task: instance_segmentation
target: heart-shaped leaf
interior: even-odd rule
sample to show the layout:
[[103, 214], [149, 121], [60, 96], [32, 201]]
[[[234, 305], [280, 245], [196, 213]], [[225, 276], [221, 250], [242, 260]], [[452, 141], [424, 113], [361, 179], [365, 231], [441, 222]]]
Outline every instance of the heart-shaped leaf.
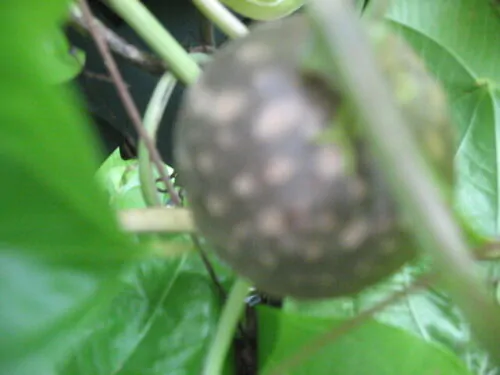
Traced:
[[497, 235], [500, 215], [499, 208], [499, 158], [498, 135], [500, 102], [497, 87], [500, 81], [500, 49], [497, 44], [500, 33], [500, 17], [494, 8], [493, 1], [474, 0], [450, 1], [418, 0], [394, 0], [386, 17], [389, 23], [412, 44], [416, 51], [425, 61], [429, 69], [443, 84], [447, 91], [454, 120], [459, 130], [460, 141], [456, 156], [457, 172], [456, 205], [471, 222], [476, 229], [489, 235]]
[[[303, 362], [280, 374], [355, 375], [368, 373], [372, 375], [394, 375], [407, 374], [430, 375], [440, 374], [453, 375], [470, 375], [463, 363], [451, 353], [440, 345], [425, 341], [414, 335], [393, 327], [372, 321], [366, 321], [362, 326], [339, 337]], [[343, 323], [344, 319], [314, 317], [288, 313], [280, 313], [273, 309], [261, 307], [259, 311], [259, 353], [261, 367], [265, 368], [264, 374], [283, 360], [294, 354], [312, 339]]]
[[[496, 369], [495, 364], [491, 363], [487, 355], [479, 348], [473, 339], [467, 322], [459, 310], [450, 298], [442, 292], [433, 288], [430, 288], [411, 293], [375, 314], [373, 318], [382, 323], [403, 329], [428, 341], [432, 341], [442, 344], [459, 356], [471, 371], [477, 374], [492, 374]], [[422, 274], [424, 268], [413, 266], [415, 267], [406, 267], [392, 278], [369, 289], [352, 298], [343, 298], [326, 300], [315, 302], [307, 302], [288, 299], [285, 303], [284, 310], [293, 313], [309, 316], [322, 317], [351, 318], [383, 301], [396, 292], [406, 288], [414, 282], [417, 276]]]
[[76, 349], [72, 357], [62, 367], [62, 374], [80, 375], [137, 374], [160, 375], [180, 375], [199, 374], [204, 363], [207, 350], [216, 327], [221, 304], [216, 291], [194, 254], [189, 257], [163, 260], [153, 259], [140, 262], [122, 277], [122, 292], [114, 299], [110, 308], [88, 334], [85, 343]]
[[[120, 291], [107, 310], [103, 311], [97, 324], [89, 329], [82, 344], [76, 347], [70, 357], [61, 363], [60, 370], [62, 374], [80, 375], [134, 374], [141, 373], [153, 375], [168, 374], [178, 375], [199, 374], [205, 362], [205, 357], [218, 321], [219, 311], [222, 305], [218, 293], [199, 255], [193, 252], [186, 256], [163, 259], [147, 259], [136, 264], [122, 275]], [[121, 161], [118, 149], [102, 164], [97, 176], [107, 189], [111, 204], [118, 208], [146, 208], [141, 192], [137, 160]], [[228, 268], [221, 265], [213, 256], [208, 256], [223, 286], [229, 289], [235, 277]], [[185, 235], [164, 235], [160, 238], [169, 244], [182, 243], [188, 246], [191, 242], [190, 237]], [[148, 241], [156, 236], [143, 236], [139, 238], [144, 246], [149, 246]], [[233, 366], [229, 360], [225, 374], [233, 374]]]

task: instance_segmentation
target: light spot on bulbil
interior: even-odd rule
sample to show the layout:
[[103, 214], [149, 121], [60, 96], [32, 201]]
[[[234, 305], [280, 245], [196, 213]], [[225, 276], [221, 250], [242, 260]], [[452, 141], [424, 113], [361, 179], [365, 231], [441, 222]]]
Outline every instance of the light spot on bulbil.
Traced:
[[257, 189], [257, 182], [254, 176], [247, 172], [242, 172], [235, 177], [232, 182], [232, 188], [234, 192], [237, 196], [246, 197], [252, 195]]
[[279, 185], [287, 183], [294, 174], [296, 169], [293, 160], [287, 157], [276, 157], [271, 159], [266, 166], [263, 173], [264, 180], [267, 184], [272, 185]]
[[188, 105], [190, 112], [196, 116], [204, 117], [210, 114], [212, 110], [213, 104], [213, 100], [214, 94], [200, 82], [198, 82], [190, 89], [189, 94], [188, 101]]
[[317, 243], [311, 243], [306, 246], [303, 252], [303, 256], [306, 261], [309, 262], [315, 262], [323, 258], [324, 253], [323, 249], [321, 245]]
[[258, 261], [263, 265], [268, 268], [273, 268], [277, 265], [278, 261], [277, 257], [274, 256], [268, 251], [264, 252], [259, 253], [258, 257]]
[[342, 230], [339, 235], [339, 239], [341, 244], [345, 249], [347, 251], [354, 251], [367, 239], [369, 232], [369, 226], [367, 221], [363, 219], [355, 219], [347, 224]]
[[236, 52], [236, 58], [242, 62], [248, 64], [263, 63], [272, 57], [273, 53], [270, 47], [265, 43], [258, 41], [252, 42], [247, 42], [241, 45]]
[[245, 109], [248, 98], [242, 90], [227, 90], [217, 94], [216, 98], [214, 100], [212, 111], [212, 119], [215, 125], [220, 125], [222, 126], [233, 123]]
[[207, 152], [200, 152], [196, 157], [196, 163], [198, 170], [204, 174], [209, 174], [214, 172], [216, 167], [214, 157], [211, 153]]
[[425, 142], [425, 146], [429, 154], [432, 157], [432, 161], [440, 163], [447, 158], [446, 146], [443, 141], [441, 135], [436, 132], [427, 132], [424, 134]]
[[395, 92], [396, 94], [396, 98], [400, 104], [410, 103], [413, 100], [418, 96], [419, 85], [415, 81], [410, 78], [406, 72], [402, 72], [394, 76], [396, 88]]
[[296, 126], [300, 124], [300, 109], [295, 106], [293, 102], [291, 102], [285, 98], [273, 100], [267, 104], [256, 114], [256, 118], [253, 124], [252, 131], [253, 136], [259, 139], [266, 140], [273, 140], [282, 136], [286, 133], [296, 128]]
[[228, 210], [228, 205], [223, 197], [213, 194], [208, 194], [206, 198], [206, 205], [207, 209], [211, 215], [216, 216], [222, 216], [226, 214]]
[[318, 174], [322, 178], [327, 179], [331, 179], [335, 177], [342, 172], [342, 158], [338, 150], [330, 147], [322, 147], [316, 154], [314, 162], [314, 166]]
[[260, 210], [262, 211], [257, 215], [257, 225], [259, 232], [264, 235], [275, 236], [279, 236], [283, 235], [286, 229], [285, 226], [284, 218], [281, 212], [278, 208], [271, 207]]
[[[279, 97], [284, 95], [286, 90], [290, 85], [290, 76], [285, 73], [279, 68], [273, 65], [274, 66], [264, 66], [254, 71], [251, 77], [251, 85], [262, 95], [264, 95], [269, 98]], [[292, 99], [290, 92], [286, 92], [286, 94], [290, 95], [290, 103], [293, 99], [296, 102], [298, 98]]]

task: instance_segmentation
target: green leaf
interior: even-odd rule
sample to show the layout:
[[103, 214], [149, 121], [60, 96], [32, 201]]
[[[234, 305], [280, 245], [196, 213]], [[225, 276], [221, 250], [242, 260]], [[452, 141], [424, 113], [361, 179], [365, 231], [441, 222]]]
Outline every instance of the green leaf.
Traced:
[[88, 335], [84, 344], [76, 349], [72, 357], [62, 368], [61, 374], [77, 375], [82, 374], [102, 375], [117, 374], [181, 375], [199, 374], [204, 362], [208, 346], [215, 330], [220, 309], [220, 302], [216, 291], [205, 274], [191, 269], [198, 259], [185, 257], [169, 260], [152, 259], [139, 263], [122, 277], [122, 292], [114, 300], [111, 307], [103, 314], [101, 319]]
[[[389, 375], [412, 374], [425, 375], [444, 374], [449, 375], [470, 374], [462, 362], [451, 353], [439, 345], [421, 340], [416, 336], [399, 329], [373, 321], [367, 321], [360, 327], [347, 333], [324, 347], [305, 361], [285, 374], [346, 375], [356, 375], [368, 373], [372, 375]], [[260, 307], [259, 312], [259, 346], [260, 366], [268, 371], [318, 335], [327, 331], [343, 323], [343, 319], [312, 317], [289, 313], [282, 313], [267, 307]]]
[[262, 21], [269, 21], [281, 18], [289, 15], [303, 6], [305, 0], [222, 0], [220, 1], [236, 12], [246, 17]]
[[[96, 174], [96, 178], [103, 187], [109, 196], [110, 204], [112, 205], [116, 195], [123, 191], [125, 185], [127, 185], [127, 179], [124, 177], [128, 175], [127, 170], [134, 169], [137, 164], [137, 160], [122, 160], [120, 154], [120, 150], [116, 149], [102, 164]], [[136, 176], [136, 184], [138, 180], [138, 176]]]
[[85, 63], [85, 52], [75, 47], [71, 47], [66, 38], [61, 28], [56, 26], [55, 28], [48, 31], [48, 32], [40, 42], [45, 46], [46, 50], [47, 58], [52, 58], [51, 65], [52, 69], [48, 70], [47, 74], [49, 82], [56, 84], [63, 84], [75, 78], [81, 71]]
[[[60, 365], [60, 374], [118, 374], [134, 375], [139, 373], [156, 374], [198, 374], [205, 362], [206, 355], [218, 322], [221, 304], [218, 294], [199, 255], [194, 252], [180, 258], [144, 260], [130, 269], [122, 276], [120, 293], [112, 302], [110, 307], [100, 315], [99, 323], [89, 330], [83, 343], [75, 348], [70, 358]], [[141, 195], [137, 161], [121, 161], [118, 149], [102, 164], [97, 177], [107, 189], [111, 204], [116, 207], [131, 208], [147, 207]], [[221, 264], [214, 255], [208, 254], [209, 259], [226, 291], [234, 281], [234, 274], [228, 267]], [[161, 238], [172, 244], [179, 242], [192, 243], [189, 235], [168, 235]], [[139, 236], [142, 246], [149, 246], [148, 240], [154, 240], [154, 236]], [[232, 360], [227, 362], [225, 374], [234, 374]]]
[[[388, 279], [375, 285], [352, 297], [337, 298], [314, 301], [306, 301], [287, 298], [284, 302], [283, 310], [287, 312], [298, 313], [309, 316], [324, 317], [351, 318], [363, 311], [369, 309], [395, 292], [407, 287], [414, 281], [416, 277], [422, 274], [425, 268], [414, 266], [406, 266], [399, 272]], [[396, 302], [374, 317], [383, 321], [383, 322], [406, 328], [419, 334], [418, 329], [414, 331], [414, 327], [412, 319], [416, 317], [412, 316], [411, 305], [408, 301], [413, 298], [416, 294], [411, 294], [400, 301]], [[384, 319], [388, 311], [389, 319]], [[401, 320], [405, 323], [398, 324]]]
[[105, 177], [100, 179], [102, 180], [108, 188], [108, 192], [110, 195], [110, 202], [111, 206], [118, 210], [122, 209], [145, 208], [147, 207], [142, 194], [141, 185], [139, 180], [138, 165], [136, 160], [132, 161], [125, 161], [112, 167], [108, 167], [107, 169], [101, 170], [99, 176], [104, 176], [103, 172], [106, 172]]
[[[110, 155], [101, 166], [97, 174], [98, 180], [106, 189], [108, 193], [110, 204], [117, 209], [138, 208], [146, 208], [147, 206], [142, 196], [140, 189], [140, 182], [138, 170], [138, 160], [122, 160], [118, 149]], [[222, 263], [215, 254], [210, 244], [200, 237], [199, 240], [205, 251], [206, 256], [211, 264], [219, 280], [225, 289], [228, 291], [235, 279], [234, 271], [227, 265]], [[184, 264], [186, 271], [193, 272], [197, 272], [203, 275], [207, 274], [205, 267], [199, 256], [196, 261], [192, 260]], [[163, 235], [160, 237], [165, 241], [173, 243], [179, 241], [190, 243], [192, 242], [190, 235], [183, 234]], [[145, 234], [139, 237], [143, 246], [147, 246], [150, 239], [155, 242], [158, 236]], [[165, 203], [169, 201], [169, 193], [159, 194]], [[173, 169], [167, 165], [168, 174], [172, 174]], [[156, 170], [154, 172], [155, 177], [160, 177]]]
[[101, 308], [106, 305], [118, 286], [117, 276], [129, 259], [136, 257], [137, 250], [118, 228], [114, 213], [109, 209], [105, 195], [93, 178], [98, 163], [91, 151], [99, 149], [89, 126], [79, 109], [73, 93], [53, 85], [47, 77], [55, 77], [57, 66], [41, 40], [60, 25], [67, 10], [68, 2], [60, 0], [41, 3], [34, 0], [2, 2], [0, 6], [0, 48], [6, 57], [0, 60], [0, 172], [2, 179], [0, 186], [0, 275], [0, 292], [4, 301], [0, 309], [0, 367], [4, 374], [52, 374], [55, 364], [78, 342], [85, 327], [92, 323]]
[[[412, 293], [393, 303], [372, 317], [379, 322], [402, 329], [419, 337], [426, 341], [431, 341], [442, 344], [459, 356], [471, 371], [477, 374], [490, 374], [497, 370], [495, 365], [489, 361], [488, 356], [480, 349], [472, 338], [468, 323], [451, 299], [439, 290], [432, 288]], [[425, 268], [419, 267], [406, 267], [392, 278], [371, 288], [355, 297], [324, 300], [316, 302], [300, 301], [289, 299], [285, 301], [284, 310], [288, 312], [307, 316], [322, 317], [351, 318], [383, 301], [391, 296], [394, 292], [407, 288]], [[492, 265], [486, 268], [490, 274]]]
[[492, 1], [480, 0], [445, 1], [425, 0], [394, 0], [386, 17], [393, 27], [406, 38], [425, 61], [429, 69], [443, 84], [447, 91], [454, 120], [459, 130], [460, 142], [456, 155], [457, 171], [456, 206], [469, 219], [476, 230], [489, 235], [498, 234], [500, 220], [499, 187], [499, 152], [498, 142], [499, 114], [498, 85], [500, 81], [500, 50], [497, 43], [500, 32], [500, 18], [494, 10]]

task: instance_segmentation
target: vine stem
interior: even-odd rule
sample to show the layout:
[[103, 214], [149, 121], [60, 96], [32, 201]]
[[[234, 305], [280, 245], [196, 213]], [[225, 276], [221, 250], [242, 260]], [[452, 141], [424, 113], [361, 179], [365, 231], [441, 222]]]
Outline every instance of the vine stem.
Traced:
[[234, 39], [248, 35], [248, 28], [218, 0], [192, 0], [199, 10], [202, 13], [224, 32], [228, 36]]
[[500, 332], [500, 310], [489, 296], [478, 276], [472, 255], [451, 212], [433, 181], [414, 140], [411, 135], [402, 115], [397, 109], [381, 73], [368, 38], [351, 3], [343, 0], [310, 0], [307, 9], [315, 31], [325, 44], [330, 64], [330, 70], [325, 72], [325, 78], [340, 83], [357, 111], [367, 138], [380, 161], [384, 165], [388, 182], [393, 190], [407, 219], [411, 222], [414, 233], [422, 248], [433, 261], [435, 269], [441, 274], [440, 280], [468, 319], [476, 336], [497, 363], [500, 363], [500, 348], [497, 343]]
[[[176, 77], [170, 72], [166, 72], [158, 82], [148, 103], [143, 120], [145, 130], [151, 138], [152, 142], [156, 142], [156, 137], [159, 126], [165, 110], [177, 82]], [[162, 205], [162, 203], [156, 187], [155, 179], [150, 161], [150, 154], [147, 145], [141, 137], [138, 144], [139, 176], [141, 184], [141, 191], [144, 199], [147, 205], [153, 207]], [[192, 57], [196, 62], [205, 63], [210, 60], [210, 56], [200, 53], [193, 53]], [[175, 194], [175, 201], [181, 201], [177, 193], [174, 189], [173, 191], [168, 191], [170, 195]], [[164, 165], [165, 173], [170, 175], [172, 171]]]
[[[166, 72], [162, 77], [156, 86], [147, 107], [144, 118], [144, 126], [151, 137], [153, 141], [155, 141], [160, 122], [171, 95], [175, 87], [177, 81], [172, 73]], [[163, 206], [160, 196], [156, 187], [155, 179], [150, 162], [149, 152], [142, 138], [139, 143], [138, 151], [139, 165], [139, 175], [142, 194], [147, 206], [152, 207], [159, 207]], [[195, 233], [189, 233], [194, 246], [198, 252], [210, 277], [216, 286], [221, 298], [225, 299], [225, 292], [198, 238]], [[171, 199], [175, 193], [175, 200], [181, 202], [179, 196], [175, 190], [169, 191]], [[167, 209], [169, 214], [173, 213], [172, 209]], [[155, 222], [160, 220], [157, 214]], [[201, 58], [205, 56], [200, 54], [197, 58]], [[165, 166], [166, 173], [170, 173], [169, 172]]]
[[246, 305], [245, 298], [247, 297], [251, 284], [243, 278], [238, 278], [235, 282], [229, 294], [219, 321], [214, 339], [209, 350], [205, 366], [203, 371], [203, 375], [221, 375], [226, 357], [232, 342], [238, 323]]
[[161, 24], [153, 14], [140, 1], [134, 0], [104, 0], [108, 5], [130, 25], [159, 56], [165, 60], [169, 68], [177, 78], [185, 84], [189, 85], [195, 82], [200, 74], [201, 70], [197, 63], [190, 57], [188, 53], [166, 29]]
[[[171, 72], [186, 85], [190, 85], [196, 81], [201, 73], [201, 68], [149, 11], [143, 4], [136, 0], [106, 0], [107, 4], [129, 24], [150, 46], [161, 57], [166, 61]], [[218, 326], [214, 342], [210, 349], [204, 375], [218, 375], [222, 373], [223, 364], [231, 344], [239, 319], [245, 307], [245, 301], [250, 285], [247, 281], [239, 278], [235, 283], [225, 304]], [[137, 130], [149, 153], [155, 161], [157, 152], [148, 134], [142, 126], [138, 112], [122, 80], [109, 52], [102, 51], [105, 44], [101, 37], [100, 44], [101, 52], [105, 58], [106, 65], [114, 65], [114, 79], [131, 118], [138, 129]], [[235, 17], [231, 18], [229, 11], [217, 2], [199, 4], [202, 11], [207, 13], [211, 19], [233, 38], [243, 36], [247, 31], [243, 24], [239, 25]], [[148, 200], [155, 206], [158, 201], [158, 195], [153, 196], [151, 191], [152, 172], [145, 169], [143, 177], [146, 183], [144, 193]], [[168, 189], [172, 199], [177, 206], [181, 204], [169, 178], [163, 178], [164, 182]], [[196, 237], [193, 233], [191, 236], [200, 253], [204, 257], [203, 249], [201, 249]], [[163, 164], [157, 166], [159, 172], [162, 177], [166, 174]], [[92, 16], [86, 3], [89, 25], [91, 25]], [[158, 102], [154, 105], [161, 106], [161, 95], [158, 93]], [[147, 168], [145, 160], [143, 166]]]
[[175, 191], [171, 182], [170, 177], [165, 171], [163, 162], [159, 153], [151, 139], [143, 126], [139, 112], [134, 102], [120, 73], [115, 61], [103, 36], [100, 29], [97, 26], [91, 10], [88, 4], [87, 0], [80, 0], [80, 4], [83, 15], [89, 27], [89, 32], [92, 36], [110, 74], [112, 78], [118, 93], [127, 113], [140, 137], [145, 143], [153, 161], [165, 185], [171, 194], [172, 201], [177, 205], [180, 205], [180, 200], [175, 195]]
[[[167, 70], [164, 60], [143, 51], [120, 36], [97, 19], [94, 17], [95, 22], [106, 40], [110, 48], [116, 55], [142, 69], [154, 75], [161, 75]], [[88, 25], [85, 21], [80, 8], [75, 4], [73, 4], [70, 9], [71, 21], [71, 25], [81, 32], [88, 34]]]
[[[143, 122], [146, 130], [153, 141], [155, 141], [157, 132], [165, 109], [176, 84], [176, 79], [170, 72], [166, 72], [162, 77], [156, 86], [146, 109]], [[141, 137], [138, 147], [138, 154], [139, 176], [142, 195], [145, 201], [148, 206], [161, 206], [162, 202], [156, 188], [155, 179], [150, 162], [150, 155], [147, 146]], [[170, 173], [164, 165], [165, 173], [168, 174]]]

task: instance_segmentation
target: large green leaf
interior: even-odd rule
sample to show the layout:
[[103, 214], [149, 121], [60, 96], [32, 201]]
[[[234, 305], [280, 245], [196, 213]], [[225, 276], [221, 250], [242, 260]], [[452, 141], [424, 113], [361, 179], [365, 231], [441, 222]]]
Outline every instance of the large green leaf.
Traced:
[[[433, 288], [429, 288], [418, 292], [411, 293], [374, 315], [373, 318], [382, 323], [400, 328], [420, 337], [426, 341], [432, 341], [442, 344], [458, 355], [472, 372], [476, 374], [490, 374], [497, 370], [495, 365], [489, 361], [487, 354], [478, 347], [476, 342], [472, 339], [470, 330], [466, 320], [451, 299], [441, 291]], [[342, 298], [326, 300], [315, 302], [307, 302], [288, 299], [284, 307], [285, 311], [308, 316], [322, 317], [351, 318], [372, 307], [389, 297], [395, 292], [407, 287], [412, 284], [417, 276], [422, 274], [423, 269], [419, 267], [406, 267], [392, 278], [369, 289], [352, 298]]]
[[[447, 375], [470, 374], [462, 362], [451, 353], [439, 345], [421, 339], [400, 329], [372, 321], [367, 321], [360, 327], [336, 339], [302, 363], [285, 374], [346, 375], [368, 374], [373, 375], [398, 375], [402, 374], [425, 375], [445, 374]], [[259, 347], [260, 365], [267, 370], [292, 354], [310, 340], [342, 323], [343, 319], [314, 317], [288, 313], [281, 313], [269, 308], [259, 308]]]
[[0, 2], [0, 49], [3, 53], [0, 66], [0, 173], [2, 177], [0, 185], [0, 292], [3, 301], [0, 310], [0, 368], [4, 374], [51, 374], [55, 363], [81, 338], [82, 329], [93, 321], [100, 307], [107, 302], [118, 286], [117, 276], [128, 259], [135, 256], [136, 249], [118, 229], [114, 215], [108, 207], [106, 198], [93, 179], [98, 163], [91, 150], [97, 149], [95, 141], [72, 93], [52, 85], [50, 78], [56, 76], [54, 60], [40, 40], [41, 36], [49, 35], [62, 21], [69, 2], [61, 0], [44, 2], [42, 7], [37, 0]]
[[[165, 374], [180, 375], [199, 374], [204, 364], [207, 350], [218, 322], [219, 312], [222, 303], [199, 255], [194, 252], [186, 256], [164, 259], [146, 259], [136, 264], [122, 275], [120, 293], [100, 315], [98, 323], [89, 329], [82, 344], [76, 347], [70, 357], [61, 363], [60, 373], [73, 375], [144, 374], [156, 375]], [[147, 207], [141, 194], [137, 160], [123, 161], [119, 156], [119, 151], [115, 151], [101, 166], [98, 173], [98, 179], [106, 187], [112, 206], [119, 208], [142, 208]], [[234, 278], [231, 271], [210, 257], [224, 287], [229, 288]], [[170, 243], [190, 244], [190, 237], [183, 235], [163, 235], [161, 239]], [[145, 246], [149, 246], [148, 240], [160, 240], [155, 236], [141, 236], [137, 239]], [[232, 374], [233, 367], [229, 360], [226, 374]]]
[[68, 42], [62, 28], [58, 25], [54, 25], [53, 29], [49, 30], [48, 35], [40, 35], [40, 43], [45, 46], [47, 58], [53, 58], [51, 65], [52, 69], [46, 71], [49, 82], [56, 84], [63, 84], [75, 78], [82, 71], [85, 61], [85, 52], [77, 48], [72, 48]]
[[122, 291], [99, 322], [88, 335], [85, 344], [78, 348], [63, 368], [61, 374], [82, 375], [137, 374], [160, 375], [182, 375], [199, 374], [205, 360], [206, 353], [216, 327], [221, 303], [215, 290], [206, 275], [189, 269], [198, 261], [192, 256], [186, 261], [192, 264], [186, 268], [185, 257], [169, 260], [158, 260], [153, 259], [142, 262], [125, 274], [122, 280]]
[[456, 156], [457, 168], [456, 206], [469, 218], [476, 229], [489, 235], [498, 234], [500, 227], [499, 176], [499, 114], [500, 104], [497, 87], [500, 82], [500, 49], [497, 44], [500, 33], [500, 17], [493, 7], [493, 1], [481, 0], [393, 0], [386, 18], [413, 46], [425, 61], [428, 67], [444, 85], [448, 93], [452, 114], [459, 131], [460, 141]]

